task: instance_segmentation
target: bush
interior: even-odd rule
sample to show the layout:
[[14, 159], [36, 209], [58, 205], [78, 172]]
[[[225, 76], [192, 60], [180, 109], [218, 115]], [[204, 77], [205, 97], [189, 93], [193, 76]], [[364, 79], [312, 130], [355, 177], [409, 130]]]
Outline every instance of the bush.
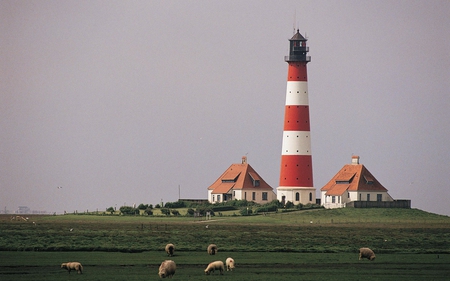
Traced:
[[251, 215], [252, 213], [252, 209], [248, 208], [243, 208], [240, 210], [240, 214], [243, 216]]
[[187, 215], [190, 216], [194, 216], [194, 212], [195, 213], [194, 209], [190, 208], [187, 210]]
[[136, 208], [134, 208], [130, 206], [121, 206], [123, 207], [119, 207], [121, 208], [119, 209], [122, 214], [127, 215], [132, 215], [139, 214], [139, 210]]
[[176, 202], [167, 202], [165, 205], [166, 208], [185, 208], [186, 206], [184, 201], [180, 201], [180, 200]]
[[216, 212], [223, 211], [235, 210], [239, 209], [233, 206], [214, 206], [213, 205], [212, 210]]
[[210, 213], [211, 216], [215, 216], [215, 214], [212, 208], [208, 207], [198, 207], [197, 209], [196, 207], [196, 211], [202, 216], [205, 216], [207, 212], [211, 212]]
[[170, 216], [170, 209], [166, 208], [161, 208], [161, 213], [168, 216], [169, 214]]

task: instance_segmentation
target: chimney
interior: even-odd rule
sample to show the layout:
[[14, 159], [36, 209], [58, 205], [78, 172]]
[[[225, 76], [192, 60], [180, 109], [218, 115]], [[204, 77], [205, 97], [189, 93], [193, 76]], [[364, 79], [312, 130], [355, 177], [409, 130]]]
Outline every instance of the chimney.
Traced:
[[247, 164], [247, 158], [248, 157], [244, 156], [242, 158], [242, 164]]
[[360, 157], [356, 155], [353, 155], [352, 158], [352, 164], [354, 165], [359, 164], [359, 159]]

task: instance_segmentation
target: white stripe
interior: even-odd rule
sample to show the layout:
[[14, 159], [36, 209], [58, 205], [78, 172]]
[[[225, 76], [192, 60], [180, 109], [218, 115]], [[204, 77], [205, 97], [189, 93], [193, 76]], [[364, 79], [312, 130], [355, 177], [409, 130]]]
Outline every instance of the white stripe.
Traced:
[[308, 94], [308, 89], [307, 82], [305, 81], [288, 81], [287, 83], [286, 96], [286, 105], [309, 105]]
[[311, 150], [310, 131], [283, 131], [282, 155], [311, 155]]

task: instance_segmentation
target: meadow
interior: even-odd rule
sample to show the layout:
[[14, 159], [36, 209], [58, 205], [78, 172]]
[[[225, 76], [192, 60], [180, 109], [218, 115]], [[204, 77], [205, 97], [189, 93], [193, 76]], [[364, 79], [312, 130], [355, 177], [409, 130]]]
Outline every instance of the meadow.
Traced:
[[[236, 216], [231, 213], [224, 213], [209, 220], [203, 218], [164, 216], [61, 215], [57, 216], [29, 216], [27, 221], [11, 220], [11, 216], [0, 216], [0, 280], [59, 280], [63, 279], [104, 280], [158, 280], [158, 267], [162, 260], [167, 259], [164, 249], [165, 244], [170, 242], [176, 245], [174, 260], [177, 264], [176, 280], [410, 280], [447, 280], [450, 273], [450, 217], [436, 215], [413, 209], [349, 209], [321, 210], [283, 212], [254, 216]], [[236, 260], [236, 271], [206, 276], [203, 272], [209, 262], [216, 260], [225, 260], [229, 255]], [[84, 275], [70, 274], [59, 268], [60, 263], [72, 260], [81, 261], [84, 266]], [[375, 261], [358, 260], [358, 248], [368, 246], [378, 255]], [[219, 246], [219, 253], [214, 256], [207, 255], [206, 248], [211, 242]]]

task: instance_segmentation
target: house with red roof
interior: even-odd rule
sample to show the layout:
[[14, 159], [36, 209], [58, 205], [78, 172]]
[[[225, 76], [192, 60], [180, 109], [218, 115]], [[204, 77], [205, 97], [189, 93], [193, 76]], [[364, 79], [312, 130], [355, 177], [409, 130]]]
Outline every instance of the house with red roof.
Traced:
[[212, 185], [208, 187], [208, 201], [211, 203], [218, 203], [233, 200], [242, 200], [253, 201], [260, 204], [264, 204], [276, 199], [276, 195], [274, 192], [272, 187], [264, 181], [261, 177], [247, 162], [247, 157], [243, 155], [241, 163], [231, 165]]
[[[352, 160], [351, 164], [346, 164], [326, 185], [321, 188], [321, 199], [322, 205], [326, 208], [342, 208], [354, 203], [356, 201], [391, 202], [395, 200], [388, 194], [388, 190], [375, 178], [365, 166], [359, 163], [359, 156], [352, 156]], [[377, 204], [369, 204], [374, 206]]]

